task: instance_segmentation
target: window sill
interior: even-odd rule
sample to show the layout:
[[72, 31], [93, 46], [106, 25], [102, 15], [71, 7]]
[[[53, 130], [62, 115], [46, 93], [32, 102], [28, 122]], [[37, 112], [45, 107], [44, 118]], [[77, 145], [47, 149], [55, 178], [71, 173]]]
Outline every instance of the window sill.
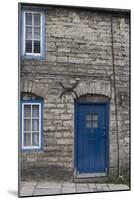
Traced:
[[28, 153], [26, 152], [30, 153], [39, 152], [43, 152], [42, 146], [41, 148], [37, 149], [21, 149], [22, 154], [23, 152], [26, 153], [24, 152]]
[[40, 55], [23, 55], [22, 57], [21, 55], [21, 60], [30, 60], [37, 61], [35, 60], [40, 61], [45, 61], [45, 57], [44, 57]]

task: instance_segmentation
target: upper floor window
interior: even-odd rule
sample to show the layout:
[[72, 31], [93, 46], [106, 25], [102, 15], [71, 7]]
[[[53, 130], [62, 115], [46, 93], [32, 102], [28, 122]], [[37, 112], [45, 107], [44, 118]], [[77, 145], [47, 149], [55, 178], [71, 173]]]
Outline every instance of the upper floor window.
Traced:
[[27, 58], [44, 58], [45, 56], [45, 16], [43, 12], [35, 11], [31, 11], [25, 10], [23, 11], [22, 12], [22, 25], [21, 29], [22, 39], [21, 48], [22, 52], [21, 54]]
[[42, 40], [41, 35], [41, 14], [39, 13], [25, 12], [25, 42], [24, 40], [25, 44], [25, 53], [28, 54], [40, 54], [41, 52], [41, 44]]

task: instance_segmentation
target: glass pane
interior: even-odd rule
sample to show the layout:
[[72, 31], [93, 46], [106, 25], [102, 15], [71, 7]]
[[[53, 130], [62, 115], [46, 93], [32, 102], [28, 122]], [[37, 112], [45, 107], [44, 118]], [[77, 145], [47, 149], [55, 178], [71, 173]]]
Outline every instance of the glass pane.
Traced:
[[97, 114], [93, 114], [93, 121], [97, 121], [98, 119], [98, 115]]
[[92, 115], [91, 114], [86, 116], [86, 120], [91, 121], [92, 119]]
[[32, 27], [26, 27], [26, 39], [32, 39]]
[[97, 121], [93, 121], [92, 123], [92, 127], [95, 128], [99, 127], [98, 126], [98, 122]]
[[34, 53], [40, 53], [40, 41], [34, 41]]
[[38, 146], [39, 144], [39, 133], [33, 133], [32, 136], [32, 145], [34, 146]]
[[32, 13], [26, 13], [26, 25], [32, 25]]
[[40, 26], [40, 14], [34, 14], [34, 26]]
[[33, 105], [32, 108], [32, 117], [39, 117], [39, 105]]
[[86, 124], [86, 128], [91, 128], [92, 126], [92, 122], [91, 121], [87, 121]]
[[40, 40], [40, 28], [34, 28], [34, 39], [37, 40], [35, 39]]
[[24, 119], [24, 131], [30, 131], [31, 129], [31, 120], [29, 119]]
[[32, 122], [32, 131], [39, 131], [39, 120], [37, 119], [33, 119]]
[[24, 133], [24, 146], [31, 146], [31, 134], [27, 133]]
[[31, 105], [24, 105], [24, 117], [31, 117]]
[[31, 40], [27, 40], [26, 43], [26, 52], [28, 53], [32, 53], [32, 41]]

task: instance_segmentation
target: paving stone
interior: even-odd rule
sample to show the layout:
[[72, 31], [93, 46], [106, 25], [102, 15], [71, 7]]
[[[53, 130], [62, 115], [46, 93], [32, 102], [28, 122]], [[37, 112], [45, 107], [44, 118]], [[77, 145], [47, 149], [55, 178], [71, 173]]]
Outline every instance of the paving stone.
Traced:
[[38, 183], [36, 187], [37, 189], [41, 188], [44, 189], [42, 188], [46, 189], [44, 188], [57, 189], [61, 189], [61, 183], [56, 183], [46, 182], [42, 183], [44, 182], [40, 183]]
[[127, 190], [130, 188], [126, 185], [122, 184], [109, 184], [103, 183], [105, 184], [93, 183], [77, 183], [65, 182], [61, 183], [57, 182], [46, 182], [43, 181], [39, 182], [21, 182], [20, 192], [20, 196], [30, 196], [35, 195], [33, 196], [40, 195], [45, 195], [70, 193], [80, 193], [89, 192], [104, 191], [108, 191], [123, 190]]
[[103, 187], [107, 187], [107, 185], [108, 184], [104, 183], [99, 184]]
[[102, 185], [100, 184], [96, 184], [96, 189], [100, 191], [101, 189], [102, 191]]
[[75, 183], [71, 183], [67, 182], [66, 183], [62, 183], [62, 186], [65, 187], [75, 187]]
[[61, 189], [62, 193], [76, 193], [76, 188], [74, 187], [75, 188], [69, 187], [62, 187], [62, 191]]
[[35, 187], [23, 187], [20, 191], [20, 196], [31, 196], [33, 194], [34, 188]]
[[94, 183], [90, 183], [88, 184], [89, 188], [92, 188], [90, 189], [95, 188], [96, 188], [96, 184]]
[[21, 188], [24, 186], [24, 181], [23, 181], [19, 182], [20, 189]]
[[50, 188], [48, 189], [49, 188], [46, 188], [42, 189], [36, 189], [33, 194], [34, 195], [47, 195], [56, 194], [60, 194], [61, 192], [61, 190], [59, 189], [53, 189], [55, 188], [51, 189]]
[[78, 192], [89, 192], [89, 189], [86, 187], [77, 187], [76, 190]]
[[77, 182], [76, 187], [87, 187], [88, 189], [88, 184], [86, 183], [78, 183]]
[[102, 190], [105, 191], [109, 191], [109, 188], [107, 187], [102, 187]]
[[109, 190], [125, 190], [130, 188], [126, 185], [122, 184], [108, 184], [109, 188]]
[[33, 187], [37, 185], [37, 182], [23, 182], [23, 186], [28, 186], [26, 187], [30, 186], [34, 186]]
[[95, 192], [95, 189], [91, 188], [89, 188], [89, 192]]

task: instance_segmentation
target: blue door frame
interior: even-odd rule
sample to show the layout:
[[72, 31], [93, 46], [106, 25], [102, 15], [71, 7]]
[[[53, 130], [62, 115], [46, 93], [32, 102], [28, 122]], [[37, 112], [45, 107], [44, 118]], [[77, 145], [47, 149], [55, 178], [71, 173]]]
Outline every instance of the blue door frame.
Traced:
[[[84, 102], [80, 102], [76, 101], [75, 104], [75, 168], [78, 173], [104, 173], [105, 171], [106, 175], [108, 173], [109, 163], [109, 102], [99, 102], [95, 103], [89, 102], [90, 103]], [[100, 121], [98, 121], [99, 126], [102, 126], [101, 122], [103, 117], [105, 121], [105, 134], [103, 139], [100, 139], [102, 145], [102, 150], [101, 150], [105, 160], [102, 166], [97, 163], [100, 154], [98, 152], [98, 156], [97, 158], [97, 153], [93, 154], [99, 150], [100, 152], [99, 145], [101, 143], [94, 143], [94, 145], [90, 143], [91, 141], [94, 142], [94, 138], [89, 138], [91, 134], [89, 134], [90, 132], [91, 131], [95, 131], [94, 132], [99, 139], [99, 134], [102, 134], [101, 130], [96, 128], [91, 129], [93, 128], [86, 128], [85, 127], [86, 122], [84, 122], [84, 123], [79, 120], [83, 121], [83, 117], [88, 113], [88, 107], [91, 112], [89, 113], [98, 113], [98, 117]], [[82, 144], [86, 150], [85, 149], [86, 158], [82, 159], [82, 155], [84, 151], [80, 150]], [[88, 163], [91, 163], [92, 159], [96, 160], [96, 166], [95, 163], [93, 167]], [[83, 136], [80, 135], [84, 133], [88, 135], [88, 139], [86, 135], [85, 140], [84, 142]], [[96, 158], [91, 158], [94, 154]], [[87, 151], [91, 152], [90, 154], [86, 153]], [[87, 139], [90, 141], [88, 145], [87, 140]], [[105, 145], [105, 149], [103, 148], [103, 144]], [[87, 162], [87, 158], [89, 159]], [[83, 127], [84, 124], [84, 129]], [[82, 133], [79, 132], [84, 132]]]

